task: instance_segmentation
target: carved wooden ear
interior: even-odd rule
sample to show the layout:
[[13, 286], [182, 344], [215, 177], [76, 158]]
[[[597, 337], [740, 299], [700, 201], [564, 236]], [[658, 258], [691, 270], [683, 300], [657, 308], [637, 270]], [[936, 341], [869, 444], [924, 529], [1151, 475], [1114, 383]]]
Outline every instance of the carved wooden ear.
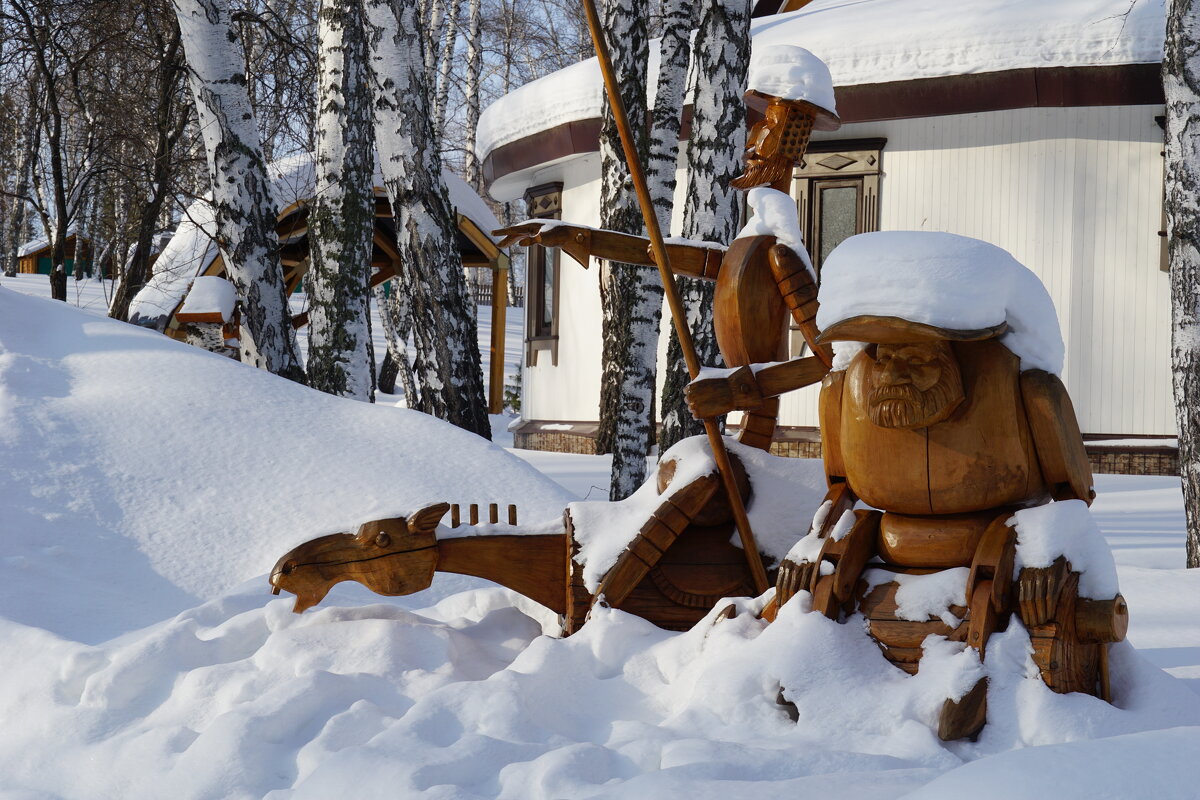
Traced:
[[444, 502], [427, 506], [410, 515], [407, 520], [410, 531], [419, 532], [431, 532], [436, 529], [438, 523], [450, 508], [449, 504]]

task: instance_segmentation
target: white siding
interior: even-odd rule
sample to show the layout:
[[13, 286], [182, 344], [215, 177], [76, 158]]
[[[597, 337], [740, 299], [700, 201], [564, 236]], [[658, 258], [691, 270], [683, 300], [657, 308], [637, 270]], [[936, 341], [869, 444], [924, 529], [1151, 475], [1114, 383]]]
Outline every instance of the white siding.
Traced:
[[[1159, 271], [1163, 134], [1153, 119], [1161, 106], [1091, 108], [1034, 109], [848, 125], [828, 139], [886, 137], [882, 163], [880, 223], [883, 229], [945, 231], [980, 238], [1005, 248], [1042, 278], [1057, 305], [1067, 347], [1065, 376], [1084, 432], [1123, 434], [1172, 434], [1174, 429], [1169, 370], [1169, 296], [1166, 274]], [[524, 417], [531, 419], [596, 419], [599, 385], [599, 302], [595, 276], [567, 265], [563, 268], [559, 368], [526, 370]], [[593, 156], [564, 166], [564, 219], [595, 225], [598, 219], [598, 164]], [[781, 423], [788, 425], [816, 425], [815, 388], [784, 397]]]

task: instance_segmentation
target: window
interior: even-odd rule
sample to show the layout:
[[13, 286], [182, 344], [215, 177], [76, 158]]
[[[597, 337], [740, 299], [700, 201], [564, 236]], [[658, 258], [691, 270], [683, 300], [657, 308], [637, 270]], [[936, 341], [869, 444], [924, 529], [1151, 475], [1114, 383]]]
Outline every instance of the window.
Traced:
[[[818, 141], [810, 142], [805, 158], [793, 173], [793, 190], [802, 231], [819, 278], [821, 266], [835, 247], [851, 235], [878, 230], [881, 156], [886, 139], [864, 139], [860, 140]], [[794, 325], [790, 335], [792, 356], [799, 355], [803, 347], [803, 339]]]
[[[537, 245], [527, 248], [527, 304], [526, 366], [536, 366], [539, 350], [549, 350], [552, 364], [557, 366], [559, 272], [560, 254], [557, 248], [545, 248]], [[529, 188], [525, 195], [529, 218], [561, 219], [561, 182]]]
[[879, 181], [881, 169], [881, 152], [886, 139], [811, 142], [804, 159], [794, 172], [793, 194], [796, 198], [803, 233], [818, 272], [828, 254], [845, 239], [854, 234], [878, 230]]

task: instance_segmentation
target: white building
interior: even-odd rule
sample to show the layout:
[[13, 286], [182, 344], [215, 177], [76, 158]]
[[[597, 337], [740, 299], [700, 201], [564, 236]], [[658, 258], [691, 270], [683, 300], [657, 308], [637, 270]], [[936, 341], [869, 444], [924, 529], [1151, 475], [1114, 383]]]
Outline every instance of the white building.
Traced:
[[[753, 23], [754, 46], [796, 43], [814, 52], [831, 67], [843, 128], [815, 136], [806, 163], [796, 170], [792, 189], [810, 249], [817, 263], [846, 235], [873, 230], [934, 230], [976, 237], [1003, 247], [1042, 277], [1056, 304], [1068, 350], [1064, 379], [1073, 396], [1082, 429], [1092, 438], [1169, 437], [1175, 433], [1169, 369], [1169, 297], [1163, 234], [1163, 97], [1159, 74], [1165, 25], [1163, 0], [971, 0], [952, 5], [932, 0], [815, 0], [797, 12], [758, 16]], [[597, 136], [603, 96], [595, 59], [560, 71], [507, 95], [484, 111], [478, 144], [492, 195], [501, 201], [526, 197], [530, 216], [554, 216], [572, 222], [598, 226], [600, 181]], [[599, 294], [595, 270], [583, 271], [569, 259], [532, 253], [528, 272], [527, 335], [519, 446], [588, 451], [598, 415], [601, 343]], [[784, 442], [814, 441], [817, 388], [813, 387], [783, 397], [780, 451], [813, 452]]]

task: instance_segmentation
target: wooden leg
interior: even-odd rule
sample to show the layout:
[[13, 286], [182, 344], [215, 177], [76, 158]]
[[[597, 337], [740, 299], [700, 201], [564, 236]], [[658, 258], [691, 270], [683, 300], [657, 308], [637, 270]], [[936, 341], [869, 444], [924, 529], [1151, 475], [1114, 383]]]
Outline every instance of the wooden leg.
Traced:
[[[813, 609], [835, 620], [839, 618], [841, 609], [851, 601], [855, 587], [867, 562], [876, 552], [880, 521], [883, 515], [878, 511], [856, 511], [857, 519], [850, 531], [842, 539], [827, 538], [818, 561], [813, 592]], [[827, 563], [833, 566], [832, 573], [820, 575], [829, 568], [821, 569]]]
[[943, 741], [951, 741], [968, 737], [975, 738], [986, 722], [987, 677], [979, 680], [972, 689], [958, 701], [946, 700], [943, 706], [939, 720], [938, 736]]

